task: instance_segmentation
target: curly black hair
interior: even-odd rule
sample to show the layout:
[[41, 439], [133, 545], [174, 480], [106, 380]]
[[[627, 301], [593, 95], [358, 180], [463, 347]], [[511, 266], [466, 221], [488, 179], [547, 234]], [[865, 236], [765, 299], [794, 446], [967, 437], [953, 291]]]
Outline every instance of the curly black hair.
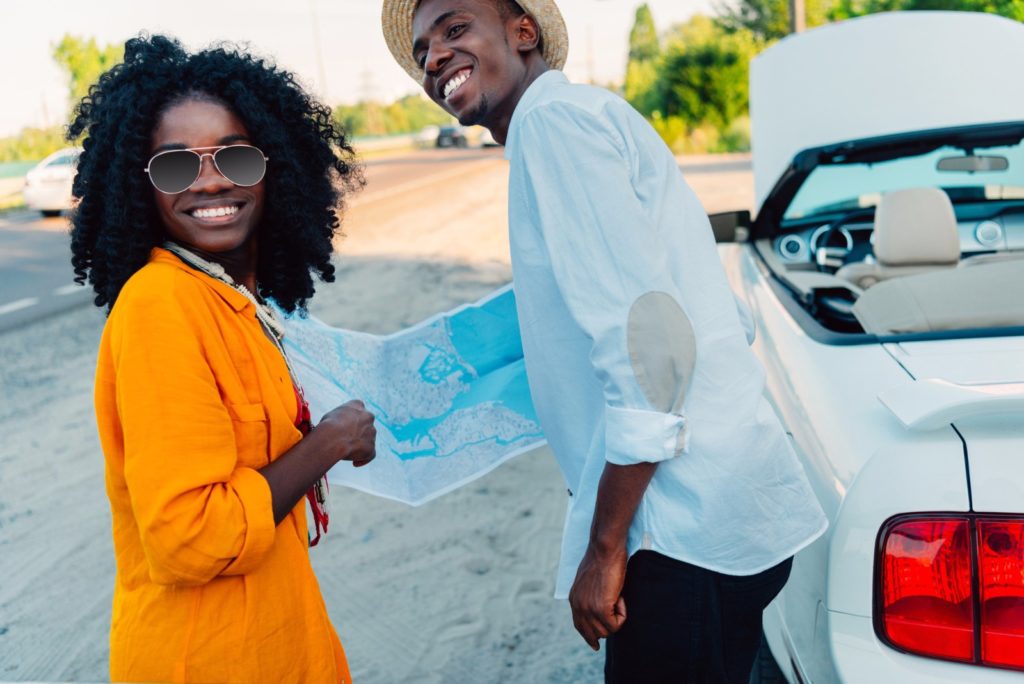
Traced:
[[265, 207], [259, 230], [260, 247], [256, 274], [262, 296], [271, 297], [286, 311], [302, 310], [314, 292], [313, 271], [325, 282], [333, 282], [332, 241], [340, 226], [338, 215], [345, 195], [363, 185], [363, 175], [344, 131], [333, 122], [329, 108], [309, 97], [292, 74], [233, 45], [219, 45], [190, 55], [177, 40], [162, 35], [140, 36], [126, 41], [123, 62], [105, 72], [78, 105], [68, 131], [69, 140], [86, 133], [72, 192], [80, 201], [71, 218], [71, 251], [76, 283], [90, 282], [95, 292], [95, 304], [110, 311], [126, 281], [147, 262], [150, 250], [167, 239], [157, 216], [153, 190], [143, 170], [150, 155], [151, 135], [163, 111], [190, 98], [223, 103], [244, 123], [254, 143], [273, 161], [265, 180]]

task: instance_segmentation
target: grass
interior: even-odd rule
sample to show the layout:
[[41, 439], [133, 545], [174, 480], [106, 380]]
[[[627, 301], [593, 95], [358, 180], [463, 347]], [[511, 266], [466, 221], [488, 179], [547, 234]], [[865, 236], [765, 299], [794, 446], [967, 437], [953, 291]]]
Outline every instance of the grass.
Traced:
[[3, 197], [0, 197], [0, 214], [5, 214], [25, 209], [25, 205], [24, 200], [20, 192]]

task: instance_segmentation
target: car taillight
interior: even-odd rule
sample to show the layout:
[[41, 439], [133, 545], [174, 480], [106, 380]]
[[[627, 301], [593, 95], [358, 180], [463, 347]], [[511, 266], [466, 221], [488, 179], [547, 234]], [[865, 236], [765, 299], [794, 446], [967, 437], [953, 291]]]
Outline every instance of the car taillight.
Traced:
[[899, 522], [890, 528], [884, 542], [881, 578], [883, 601], [882, 618], [885, 634], [889, 641], [905, 649], [919, 654], [966, 661], [974, 660], [973, 611], [971, 580], [970, 531], [967, 520], [947, 519]]
[[876, 594], [876, 628], [883, 641], [900, 650], [924, 656], [976, 664], [1024, 669], [1024, 520], [990, 516], [925, 514], [897, 517], [883, 526], [880, 537]]
[[981, 658], [984, 663], [1024, 669], [1024, 521], [978, 520], [979, 585], [981, 610]]

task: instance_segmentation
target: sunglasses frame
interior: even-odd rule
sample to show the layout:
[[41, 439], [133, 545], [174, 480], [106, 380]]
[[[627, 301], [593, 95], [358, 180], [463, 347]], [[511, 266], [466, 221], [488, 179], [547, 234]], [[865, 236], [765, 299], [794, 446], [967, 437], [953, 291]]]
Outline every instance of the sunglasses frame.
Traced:
[[[188, 191], [202, 175], [203, 158], [209, 156], [217, 173], [233, 184], [240, 187], [253, 187], [262, 181], [266, 174], [266, 164], [260, 177], [256, 182], [249, 184], [237, 183], [223, 172], [217, 164], [216, 154], [225, 149], [237, 147], [253, 148], [263, 157], [264, 162], [271, 161], [260, 148], [249, 144], [234, 144], [208, 147], [185, 148], [166, 150], [153, 155], [143, 170], [149, 177], [151, 183], [156, 190], [167, 195], [175, 195]], [[161, 156], [179, 152], [190, 152], [199, 157], [199, 166], [196, 176], [186, 188], [176, 192], [168, 192], [158, 187], [153, 179], [150, 169], [154, 160]], [[212, 150], [212, 152], [199, 152], [202, 150]]]

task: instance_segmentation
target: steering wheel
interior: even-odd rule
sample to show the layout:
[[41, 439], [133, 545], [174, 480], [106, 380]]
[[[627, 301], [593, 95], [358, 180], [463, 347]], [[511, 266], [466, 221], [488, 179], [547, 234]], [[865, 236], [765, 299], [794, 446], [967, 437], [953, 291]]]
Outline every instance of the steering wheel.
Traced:
[[[847, 263], [849, 255], [855, 251], [852, 237], [848, 231], [843, 230], [844, 225], [867, 218], [874, 218], [874, 207], [854, 209], [845, 213], [828, 225], [824, 232], [820, 235], [815, 243], [815, 262], [820, 272], [833, 273]], [[831, 246], [830, 242], [837, 231], [845, 237], [846, 247]]]

